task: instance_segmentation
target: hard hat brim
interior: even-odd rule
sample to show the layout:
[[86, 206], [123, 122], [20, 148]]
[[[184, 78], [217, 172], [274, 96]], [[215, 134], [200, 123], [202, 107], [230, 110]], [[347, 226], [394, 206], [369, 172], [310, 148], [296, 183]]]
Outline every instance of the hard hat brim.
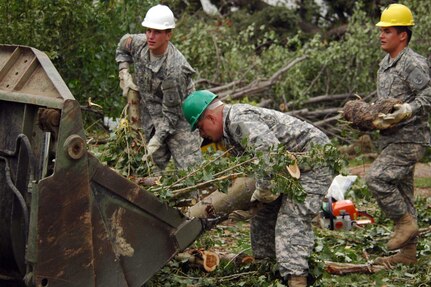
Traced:
[[378, 22], [375, 26], [380, 27], [389, 27], [400, 26], [404, 26], [409, 27], [414, 26], [414, 23], [412, 24], [407, 25], [397, 24], [382, 21]]
[[157, 30], [163, 30], [174, 29], [175, 27], [175, 25], [161, 25], [153, 23], [146, 22], [145, 20], [140, 24], [144, 27]]

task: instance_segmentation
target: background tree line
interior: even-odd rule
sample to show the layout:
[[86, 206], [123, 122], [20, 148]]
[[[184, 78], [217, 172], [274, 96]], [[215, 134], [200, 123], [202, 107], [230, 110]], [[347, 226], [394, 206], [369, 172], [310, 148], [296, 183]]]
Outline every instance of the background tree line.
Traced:
[[[297, 8], [275, 7], [260, 1], [241, 1], [213, 0], [212, 3], [218, 7], [219, 15], [211, 16], [204, 14], [200, 1], [174, 0], [170, 1], [110, 0], [79, 1], [75, 0], [0, 0], [0, 42], [6, 44], [16, 44], [32, 46], [47, 53], [76, 98], [84, 104], [90, 96], [94, 102], [103, 106], [105, 115], [118, 116], [125, 103], [118, 85], [117, 66], [114, 60], [116, 45], [123, 34], [144, 32], [141, 22], [148, 8], [160, 2], [171, 7], [177, 19], [177, 27], [174, 32], [173, 42], [183, 53], [197, 72], [195, 79], [199, 88], [210, 88], [233, 82], [251, 83], [257, 79], [268, 78], [292, 59], [304, 55], [308, 58], [291, 69], [272, 88], [242, 100], [256, 102], [270, 98], [272, 108], [299, 108], [307, 99], [321, 95], [345, 93], [369, 94], [375, 89], [375, 78], [379, 60], [383, 55], [379, 48], [378, 29], [373, 25], [378, 21], [381, 9], [393, 1], [377, 0], [351, 1], [347, 0], [323, 1], [326, 5], [324, 12], [313, 0], [297, 1]], [[412, 9], [416, 21], [411, 46], [426, 57], [430, 54], [431, 28], [431, 1], [402, 1]]]

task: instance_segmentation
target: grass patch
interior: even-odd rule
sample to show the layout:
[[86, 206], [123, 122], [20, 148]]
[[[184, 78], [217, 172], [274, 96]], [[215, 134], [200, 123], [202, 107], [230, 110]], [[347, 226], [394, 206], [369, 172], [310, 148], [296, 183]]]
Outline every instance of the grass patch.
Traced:
[[431, 188], [431, 178], [415, 178], [415, 183], [414, 181], [415, 187], [420, 188]]

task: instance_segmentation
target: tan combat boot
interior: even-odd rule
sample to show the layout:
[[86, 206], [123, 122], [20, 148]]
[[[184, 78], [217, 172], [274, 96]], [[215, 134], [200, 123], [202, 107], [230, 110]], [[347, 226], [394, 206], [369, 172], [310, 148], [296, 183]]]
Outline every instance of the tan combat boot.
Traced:
[[307, 285], [307, 276], [296, 276], [292, 275], [288, 280], [288, 286], [291, 287], [306, 287]]
[[416, 255], [416, 243], [409, 243], [404, 247], [396, 254], [391, 256], [385, 257], [379, 257], [373, 262], [376, 264], [384, 265], [390, 267], [396, 264], [400, 264], [411, 265], [416, 264], [417, 260]]
[[417, 236], [418, 234], [418, 226], [415, 218], [410, 214], [406, 212], [400, 219], [396, 221], [396, 224], [394, 228], [394, 232], [391, 237], [387, 245], [388, 250], [394, 250], [402, 248], [405, 244], [409, 242], [409, 240]]

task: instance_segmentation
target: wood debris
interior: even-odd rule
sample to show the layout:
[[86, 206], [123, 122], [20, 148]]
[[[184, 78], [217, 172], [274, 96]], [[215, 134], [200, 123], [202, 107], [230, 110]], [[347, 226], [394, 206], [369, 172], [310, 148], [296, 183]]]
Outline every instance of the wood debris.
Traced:
[[373, 122], [381, 113], [386, 114], [393, 112], [393, 107], [395, 104], [399, 104], [402, 102], [400, 100], [392, 98], [388, 98], [383, 100], [378, 101], [374, 104], [368, 103], [362, 100], [351, 100], [346, 103], [343, 108], [342, 113], [344, 119], [351, 123], [353, 127], [363, 131], [370, 131], [375, 129]]

